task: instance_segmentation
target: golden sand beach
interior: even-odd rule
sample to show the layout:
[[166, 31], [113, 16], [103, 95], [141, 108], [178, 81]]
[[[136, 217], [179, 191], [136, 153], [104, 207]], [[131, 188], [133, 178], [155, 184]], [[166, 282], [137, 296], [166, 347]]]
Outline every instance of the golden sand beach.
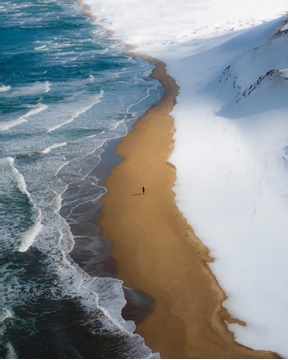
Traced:
[[[224, 321], [233, 321], [221, 305], [226, 296], [206, 264], [211, 260], [208, 250], [195, 235], [176, 206], [172, 188], [176, 178], [176, 169], [167, 161], [173, 148], [173, 120], [169, 114], [174, 104], [178, 91], [178, 87], [173, 79], [165, 73], [165, 63], [146, 57], [157, 65], [151, 76], [158, 79], [165, 86], [165, 94], [161, 101], [148, 110], [134, 126], [132, 131], [122, 140], [116, 151], [124, 159], [112, 172], [106, 181], [107, 193], [102, 199], [103, 204], [102, 215], [99, 222], [101, 234], [113, 241], [113, 255], [118, 265], [118, 277], [124, 281], [124, 285], [142, 290], [152, 296], [155, 302], [155, 309], [146, 319], [137, 326], [136, 332], [143, 336], [147, 345], [155, 352], [160, 352], [161, 358], [275, 358], [275, 354], [263, 351], [254, 351], [236, 343], [232, 334], [227, 329]], [[142, 194], [142, 186], [145, 186], [145, 195]]]

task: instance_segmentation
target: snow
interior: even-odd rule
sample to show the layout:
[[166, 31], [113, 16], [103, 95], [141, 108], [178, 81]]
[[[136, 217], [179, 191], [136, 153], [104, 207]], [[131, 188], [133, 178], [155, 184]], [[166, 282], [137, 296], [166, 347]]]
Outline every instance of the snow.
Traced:
[[288, 23], [284, 24], [279, 30], [279, 32], [283, 32], [288, 30]]
[[181, 89], [172, 113], [175, 121], [175, 147], [170, 160], [176, 166], [177, 178], [174, 188], [177, 205], [203, 243], [207, 246], [215, 260], [210, 266], [228, 297], [224, 305], [233, 316], [246, 322], [248, 326], [228, 325], [238, 342], [251, 348], [273, 351], [288, 358], [288, 260], [288, 80], [288, 64], [287, 1], [210, 0], [121, 0], [85, 0], [96, 16], [96, 22], [114, 30], [114, 37], [138, 45], [138, 51], [158, 58], [166, 62], [168, 71], [176, 80]]

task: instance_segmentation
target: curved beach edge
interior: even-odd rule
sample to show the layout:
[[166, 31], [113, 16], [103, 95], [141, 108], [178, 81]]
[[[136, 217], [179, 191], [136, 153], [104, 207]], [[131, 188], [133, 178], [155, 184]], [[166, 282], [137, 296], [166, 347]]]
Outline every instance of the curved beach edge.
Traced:
[[[134, 46], [125, 54], [138, 57], [156, 64], [151, 76], [161, 82], [165, 89], [165, 93], [162, 99], [148, 110], [134, 125], [132, 131], [122, 139], [116, 150], [124, 159], [112, 172], [104, 184], [109, 192], [101, 199], [103, 204], [102, 215], [99, 224], [102, 235], [113, 241], [113, 255], [118, 265], [118, 278], [124, 281], [124, 285], [139, 289], [153, 297], [155, 302], [155, 309], [146, 319], [137, 326], [136, 331], [144, 338], [146, 343], [153, 351], [158, 352], [165, 358], [279, 358], [276, 354], [265, 351], [255, 351], [235, 342], [234, 335], [228, 329], [226, 323], [236, 323], [245, 326], [243, 322], [232, 317], [221, 304], [227, 298], [207, 264], [213, 260], [209, 255], [209, 251], [195, 235], [176, 205], [175, 194], [172, 189], [176, 179], [176, 169], [168, 160], [174, 146], [173, 135], [175, 130], [170, 112], [175, 104], [179, 88], [174, 79], [166, 73], [166, 65], [161, 61], [134, 51]], [[146, 194], [141, 194], [144, 185]]]

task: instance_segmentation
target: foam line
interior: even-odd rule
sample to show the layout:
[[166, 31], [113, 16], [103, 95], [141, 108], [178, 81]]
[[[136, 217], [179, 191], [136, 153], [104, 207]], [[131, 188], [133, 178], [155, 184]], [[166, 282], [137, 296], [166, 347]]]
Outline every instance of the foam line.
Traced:
[[93, 99], [92, 103], [82, 109], [78, 111], [71, 117], [66, 121], [60, 124], [55, 125], [49, 128], [47, 132], [49, 133], [59, 129], [60, 128], [72, 122], [81, 115], [89, 110], [95, 105], [100, 102], [104, 94], [104, 92], [105, 91], [101, 90], [100, 94], [95, 97], [95, 99]]
[[43, 227], [43, 226], [41, 223], [41, 212], [39, 209], [39, 214], [38, 218], [33, 226], [22, 235], [21, 240], [22, 241], [20, 246], [18, 249], [19, 252], [26, 252], [34, 242], [36, 238], [36, 237], [41, 231]]
[[0, 87], [0, 94], [2, 92], [6, 92], [10, 90], [11, 88], [11, 86], [7, 86], [3, 85], [1, 86]]
[[30, 110], [25, 114], [16, 119], [9, 121], [0, 123], [0, 131], [6, 131], [13, 127], [14, 127], [21, 124], [22, 123], [27, 122], [29, 117], [33, 116], [47, 109], [48, 107], [47, 105], [43, 104], [40, 103], [34, 108]]
[[47, 154], [51, 152], [53, 150], [58, 148], [63, 147], [67, 145], [67, 142], [62, 142], [64, 143], [56, 143], [48, 147], [47, 147], [41, 151], [43, 154]]

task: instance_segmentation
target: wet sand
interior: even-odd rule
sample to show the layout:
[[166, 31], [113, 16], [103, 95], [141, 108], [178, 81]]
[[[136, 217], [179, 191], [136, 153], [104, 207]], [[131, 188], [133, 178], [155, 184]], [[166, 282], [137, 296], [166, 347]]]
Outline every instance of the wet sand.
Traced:
[[[133, 130], [121, 141], [115, 152], [125, 158], [113, 171], [104, 184], [109, 191], [102, 199], [103, 204], [102, 215], [99, 221], [101, 235], [112, 240], [113, 244], [112, 256], [116, 259], [118, 270], [118, 278], [124, 280], [124, 285], [142, 290], [154, 298], [155, 307], [153, 312], [137, 326], [136, 332], [143, 336], [147, 345], [155, 352], [160, 352], [161, 358], [274, 358], [275, 354], [263, 351], [253, 351], [234, 342], [233, 334], [228, 331], [224, 321], [233, 321], [221, 305], [226, 296], [206, 264], [211, 260], [208, 251], [194, 234], [175, 204], [172, 188], [176, 178], [175, 168], [167, 160], [173, 148], [173, 120], [169, 114], [174, 104], [178, 89], [174, 80], [166, 74], [164, 64], [157, 60], [145, 57], [157, 65], [152, 76], [160, 80], [166, 89], [163, 99], [155, 105], [133, 126]], [[145, 195], [142, 194], [142, 186], [145, 186]]]

